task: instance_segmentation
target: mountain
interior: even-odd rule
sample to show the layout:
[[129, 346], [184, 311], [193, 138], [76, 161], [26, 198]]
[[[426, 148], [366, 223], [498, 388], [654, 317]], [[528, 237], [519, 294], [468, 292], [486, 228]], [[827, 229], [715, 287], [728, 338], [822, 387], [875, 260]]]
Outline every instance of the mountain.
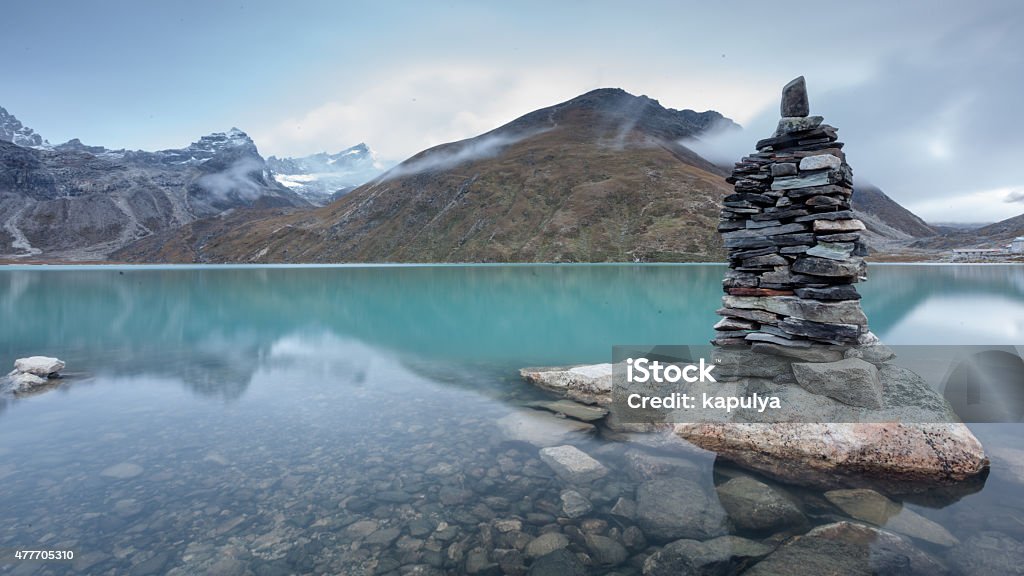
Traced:
[[425, 150], [325, 207], [295, 214], [236, 213], [220, 219], [195, 222], [178, 230], [141, 241], [115, 254], [117, 258], [137, 261], [280, 262], [407, 261], [412, 262], [601, 261], [701, 261], [722, 259], [721, 241], [716, 229], [720, 200], [732, 190], [724, 181], [724, 171], [679, 143], [733, 123], [718, 113], [667, 109], [651, 98], [634, 96], [620, 89], [598, 89], [562, 103], [530, 113], [483, 135]]
[[251, 139], [237, 128], [227, 132], [210, 134], [184, 148], [153, 152], [112, 150], [99, 146], [87, 146], [76, 140], [50, 148], [34, 148], [0, 140], [0, 258], [103, 259], [113, 251], [139, 239], [238, 208], [257, 208], [309, 206], [306, 201], [274, 180]]
[[886, 242], [903, 241], [934, 236], [939, 233], [920, 218], [899, 204], [875, 186], [863, 184], [857, 184], [851, 199], [851, 204], [860, 219], [864, 222], [867, 229], [865, 240], [874, 248], [881, 248]]
[[372, 150], [364, 142], [335, 154], [322, 153], [296, 158], [279, 158], [271, 155], [267, 160], [267, 165], [276, 180], [315, 205], [324, 205], [374, 178], [383, 172], [383, 167], [378, 163]]
[[15, 117], [2, 107], [0, 107], [0, 140], [13, 143], [20, 146], [33, 147], [45, 147], [49, 145], [44, 139], [32, 129], [24, 125]]
[[958, 228], [946, 227], [940, 236], [920, 240], [911, 245], [915, 248], [938, 250], [947, 250], [957, 248], [1003, 248], [1010, 244], [1015, 238], [1024, 236], [1024, 213], [992, 224], [971, 228]]

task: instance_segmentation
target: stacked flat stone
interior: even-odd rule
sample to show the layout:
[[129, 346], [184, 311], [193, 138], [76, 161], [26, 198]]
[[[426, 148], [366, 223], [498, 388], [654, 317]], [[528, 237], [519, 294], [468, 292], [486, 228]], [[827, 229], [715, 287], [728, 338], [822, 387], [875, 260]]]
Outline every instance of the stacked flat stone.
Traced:
[[823, 123], [822, 116], [810, 116], [804, 78], [800, 77], [783, 88], [782, 115], [775, 135], [756, 144], [757, 152], [738, 161], [728, 181], [736, 191], [724, 199], [719, 228], [728, 252], [730, 269], [723, 280], [723, 307], [716, 312], [724, 318], [715, 325], [715, 345], [745, 345], [762, 342], [791, 347], [864, 344], [871, 338], [854, 283], [862, 279], [867, 271], [862, 257], [867, 253], [860, 234], [866, 227], [851, 211], [852, 171], [846, 160], [835, 128]]

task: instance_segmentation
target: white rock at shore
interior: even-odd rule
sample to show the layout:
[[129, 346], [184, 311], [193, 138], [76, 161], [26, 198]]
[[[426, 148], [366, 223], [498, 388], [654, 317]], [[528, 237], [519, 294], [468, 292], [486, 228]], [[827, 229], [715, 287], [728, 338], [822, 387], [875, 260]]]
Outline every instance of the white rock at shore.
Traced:
[[17, 359], [14, 364], [15, 372], [31, 374], [44, 378], [57, 374], [65, 368], [65, 363], [57, 358], [38, 356]]
[[520, 370], [521, 376], [531, 384], [566, 398], [587, 404], [611, 404], [613, 364], [608, 363], [604, 364], [586, 365], [558, 368], [525, 368]]

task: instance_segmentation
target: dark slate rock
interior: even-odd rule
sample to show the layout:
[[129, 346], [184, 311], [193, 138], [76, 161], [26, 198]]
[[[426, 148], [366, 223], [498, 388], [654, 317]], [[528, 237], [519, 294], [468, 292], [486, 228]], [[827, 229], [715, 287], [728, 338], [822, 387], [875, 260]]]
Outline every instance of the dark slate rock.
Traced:
[[817, 213], [796, 218], [796, 222], [805, 222], [817, 220], [837, 220], [852, 219], [857, 218], [851, 210], [841, 210], [841, 211]]
[[799, 288], [795, 289], [796, 296], [803, 298], [822, 300], [859, 300], [861, 296], [853, 285], [837, 285], [826, 288]]
[[778, 324], [779, 328], [788, 334], [836, 342], [855, 342], [862, 332], [864, 328], [853, 324], [821, 323], [791, 317], [785, 319]]
[[782, 117], [805, 117], [809, 115], [809, 104], [804, 76], [800, 76], [787, 84], [783, 89], [780, 109]]
[[823, 258], [805, 256], [799, 258], [793, 263], [791, 267], [794, 272], [818, 276], [839, 277], [855, 277], [861, 274], [864, 270], [865, 266], [863, 260], [856, 258], [846, 261], [840, 261]]
[[770, 172], [773, 177], [784, 176], [791, 176], [797, 174], [797, 163], [778, 163], [776, 164], [772, 164], [770, 168]]

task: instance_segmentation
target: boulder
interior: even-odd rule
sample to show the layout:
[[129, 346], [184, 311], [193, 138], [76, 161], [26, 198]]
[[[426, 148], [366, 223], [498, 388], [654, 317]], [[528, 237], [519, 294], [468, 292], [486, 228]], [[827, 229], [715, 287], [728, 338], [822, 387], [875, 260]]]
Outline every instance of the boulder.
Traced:
[[598, 461], [576, 447], [568, 445], [540, 449], [539, 458], [548, 465], [560, 478], [569, 483], [578, 484], [585, 484], [603, 477], [608, 474], [608, 469]]
[[720, 457], [792, 484], [832, 488], [883, 486], [893, 493], [923, 490], [966, 481], [987, 472], [990, 463], [981, 445], [968, 428], [960, 423], [782, 423], [770, 424], [676, 424], [675, 431], [678, 436], [697, 446], [717, 453]]
[[29, 391], [37, 387], [48, 383], [48, 379], [31, 373], [23, 373], [15, 371], [10, 374], [11, 391], [17, 393]]
[[803, 524], [806, 520], [799, 507], [785, 494], [764, 483], [747, 476], [738, 476], [717, 487], [719, 501], [737, 528], [759, 532], [766, 531], [777, 531]]
[[17, 359], [14, 364], [15, 371], [22, 373], [32, 374], [44, 378], [57, 374], [65, 368], [65, 363], [57, 358], [38, 356]]
[[771, 553], [773, 548], [755, 541], [736, 536], [729, 535], [716, 538], [703, 542], [687, 539], [674, 541], [644, 560], [643, 576], [722, 576], [740, 573], [747, 566]]
[[566, 398], [587, 404], [610, 404], [612, 387], [612, 363], [591, 365], [584, 365], [560, 368], [525, 368], [520, 370], [520, 374], [527, 382]]
[[643, 482], [637, 489], [636, 495], [637, 509], [637, 523], [647, 536], [662, 540], [672, 540], [684, 538], [704, 540], [723, 535], [727, 532], [725, 512], [717, 502], [711, 498], [705, 490], [694, 481], [677, 477], [666, 477]]
[[500, 419], [496, 423], [498, 428], [508, 440], [526, 442], [538, 447], [545, 447], [563, 445], [572, 440], [577, 440], [595, 431], [594, 425], [565, 418], [560, 418], [547, 412], [528, 409], [520, 409]]
[[906, 539], [894, 533], [861, 524], [843, 521], [814, 528], [807, 534], [793, 538], [743, 574], [747, 576], [819, 576], [823, 574], [841, 574], [845, 576], [867, 576], [897, 574], [904, 576], [941, 576], [949, 573], [948, 568], [939, 560], [917, 548]]
[[849, 405], [871, 408], [881, 408], [883, 404], [883, 388], [876, 366], [859, 358], [849, 358], [838, 361], [823, 363], [792, 363], [794, 378], [800, 386], [812, 393], [827, 396]]

